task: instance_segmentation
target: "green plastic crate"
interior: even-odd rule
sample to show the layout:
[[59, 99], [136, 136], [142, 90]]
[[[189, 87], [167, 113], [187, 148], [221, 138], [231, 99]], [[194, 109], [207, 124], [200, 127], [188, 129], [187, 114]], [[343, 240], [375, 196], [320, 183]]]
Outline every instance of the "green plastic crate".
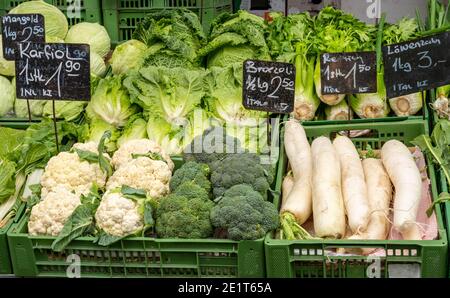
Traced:
[[[291, 241], [274, 239], [272, 233], [265, 238], [265, 248], [267, 277], [293, 277], [310, 278], [325, 277], [334, 278], [338, 277], [345, 278], [356, 277], [360, 278], [374, 276], [389, 277], [394, 270], [406, 269], [410, 272], [416, 271], [422, 277], [447, 277], [447, 257], [448, 252], [447, 241], [447, 236], [440, 207], [435, 208], [438, 224], [439, 240], [410, 241], [396, 240], [371, 241], [345, 240], [325, 240]], [[396, 124], [392, 123], [371, 123], [333, 126], [329, 125], [310, 127], [306, 126], [305, 130], [310, 141], [314, 138], [322, 135], [331, 136], [339, 131], [372, 129], [373, 135], [354, 138], [354, 143], [360, 148], [364, 148], [368, 145], [375, 149], [380, 148], [388, 139], [399, 139], [407, 144], [417, 136], [429, 132], [427, 122], [416, 120], [408, 120]], [[383, 248], [387, 255], [377, 260], [361, 256], [334, 256], [325, 254], [326, 249], [352, 247]], [[276, 190], [280, 190], [287, 163], [283, 147], [280, 151], [280, 158], [277, 176], [277, 183]], [[437, 196], [436, 176], [433, 167], [428, 167], [428, 174], [431, 181], [431, 187], [433, 198]], [[379, 264], [378, 271], [370, 273], [369, 271]], [[283, 128], [280, 143], [283, 144]], [[280, 202], [276, 201], [278, 207]]]
[[[450, 202], [446, 202], [444, 205], [445, 222], [447, 230], [447, 236], [449, 240], [450, 238], [450, 229], [449, 231], [450, 223]], [[440, 186], [439, 191], [442, 192], [449, 192], [450, 188], [449, 189], [448, 183], [443, 173], [439, 173]], [[450, 269], [449, 270], [449, 278], [450, 276]], [[449, 268], [450, 268], [450, 264], [449, 263]]]
[[[102, 22], [101, 0], [44, 0], [46, 2], [57, 7], [65, 14], [69, 23], [69, 26], [82, 22], [97, 22], [101, 24]], [[10, 10], [20, 4], [29, 0], [1, 0], [0, 7], [0, 15], [5, 14]], [[79, 1], [81, 7], [79, 16], [75, 14], [75, 5], [77, 1]]]
[[7, 239], [7, 233], [11, 226], [18, 221], [25, 208], [25, 204], [22, 204], [18, 209], [16, 217], [10, 220], [4, 227], [0, 229], [0, 275], [7, 274], [11, 274], [13, 273], [10, 259], [10, 254]]
[[167, 9], [186, 8], [192, 11], [198, 15], [205, 32], [209, 31], [210, 25], [213, 19], [223, 12], [232, 12], [232, 0], [103, 0], [103, 17], [104, 25], [110, 36], [113, 45], [132, 39], [132, 35], [138, 23], [145, 18], [147, 13], [157, 10]]

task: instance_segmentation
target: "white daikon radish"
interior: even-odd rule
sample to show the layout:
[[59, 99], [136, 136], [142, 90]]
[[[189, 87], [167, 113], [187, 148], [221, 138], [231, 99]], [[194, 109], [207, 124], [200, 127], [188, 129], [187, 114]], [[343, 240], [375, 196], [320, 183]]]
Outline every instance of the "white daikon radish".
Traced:
[[[367, 187], [370, 211], [369, 222], [366, 232], [362, 234], [353, 235], [348, 239], [384, 240], [387, 238], [389, 231], [390, 224], [388, 219], [390, 203], [392, 199], [392, 193], [393, 191], [390, 179], [380, 159], [368, 158], [362, 161]], [[376, 248], [364, 248], [357, 252], [367, 255], [373, 252]]]
[[285, 126], [285, 133], [284, 137], [285, 149], [293, 175], [294, 181], [293, 187], [289, 194], [283, 202], [280, 210], [283, 218], [283, 213], [290, 213], [294, 216], [297, 223], [301, 225], [311, 216], [312, 210], [312, 191], [311, 187], [312, 171], [312, 164], [311, 149], [307, 139], [306, 133], [300, 123], [294, 120], [289, 120]]
[[346, 213], [348, 218], [349, 225], [353, 233], [365, 232], [369, 219], [369, 204], [367, 194], [367, 190], [363, 167], [358, 153], [352, 141], [347, 136], [339, 136], [334, 140], [333, 145], [339, 157], [341, 170], [342, 187], [342, 191]]
[[313, 141], [311, 148], [312, 152], [313, 166], [312, 185], [313, 193], [312, 197], [313, 209], [314, 229], [317, 236], [324, 238], [340, 238], [344, 236], [346, 231], [346, 223], [344, 206], [342, 194], [341, 181], [341, 174], [339, 158], [330, 140], [325, 137], [319, 137]]
[[404, 240], [421, 240], [422, 238], [420, 230], [416, 220], [419, 206], [422, 194], [422, 181], [420, 172], [413, 158], [411, 153], [404, 144], [396, 140], [390, 140], [383, 145], [381, 152], [381, 158], [384, 166], [393, 184], [395, 190], [394, 201], [394, 217], [393, 222], [394, 228], [402, 234]]
[[284, 203], [286, 200], [293, 187], [294, 183], [294, 179], [291, 171], [283, 178], [282, 187], [282, 205], [283, 207]]
[[370, 217], [367, 232], [367, 239], [376, 240], [385, 240], [389, 231], [389, 223], [388, 219], [390, 203], [392, 199], [392, 195], [393, 191], [391, 182], [381, 160], [373, 158], [367, 158], [362, 161], [367, 187], [370, 210]]

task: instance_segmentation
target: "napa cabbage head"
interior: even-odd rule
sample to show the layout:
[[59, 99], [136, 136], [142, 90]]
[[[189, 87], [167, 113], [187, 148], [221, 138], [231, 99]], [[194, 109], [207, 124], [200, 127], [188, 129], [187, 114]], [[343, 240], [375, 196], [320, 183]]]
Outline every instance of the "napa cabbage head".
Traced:
[[127, 73], [131, 69], [136, 69], [141, 65], [144, 54], [147, 49], [147, 45], [140, 41], [132, 39], [125, 42], [121, 44], [116, 47], [109, 62], [111, 66], [113, 74], [117, 75]]
[[257, 119], [265, 117], [267, 113], [253, 110], [246, 109], [242, 103], [242, 64], [237, 63], [225, 68], [215, 67], [211, 68], [206, 80], [209, 90], [207, 100], [207, 105], [215, 117], [223, 122], [228, 124], [241, 125], [253, 124], [256, 118]]
[[111, 41], [107, 31], [103, 26], [97, 23], [82, 22], [75, 25], [70, 28], [65, 39], [65, 43], [70, 43], [89, 44], [91, 53], [94, 52], [101, 56], [103, 58], [109, 53], [111, 45]]
[[138, 107], [131, 103], [128, 91], [122, 86], [122, 77], [118, 76], [107, 77], [99, 81], [97, 86], [86, 109], [87, 115], [90, 120], [97, 118], [102, 120], [116, 127], [121, 127], [125, 126], [129, 118], [138, 111]]
[[142, 117], [144, 116], [140, 113], [133, 115], [128, 121], [121, 134], [117, 141], [117, 147], [119, 147], [130, 140], [141, 139], [146, 139], [147, 137], [147, 121]]
[[39, 0], [33, 1], [27, 1], [20, 4], [11, 10], [10, 9], [9, 14], [29, 14], [38, 13], [44, 15], [45, 25], [45, 31], [46, 37], [52, 37], [60, 39], [64, 39], [68, 32], [68, 22], [66, 16], [58, 8], [43, 1]]
[[104, 145], [107, 152], [114, 152], [117, 148], [116, 142], [120, 135], [119, 129], [108, 123], [100, 119], [96, 118], [90, 121], [85, 128], [82, 138], [84, 142], [94, 142], [99, 143], [102, 137], [107, 131], [111, 131], [111, 137], [106, 140]]
[[142, 68], [138, 71], [130, 73], [124, 81], [124, 85], [128, 90], [130, 94], [132, 102], [136, 103], [143, 108], [146, 113], [157, 114], [168, 122], [177, 125], [184, 125], [190, 113], [201, 104], [202, 99], [206, 92], [204, 81], [205, 76], [207, 72], [202, 69], [173, 68], [149, 66]]

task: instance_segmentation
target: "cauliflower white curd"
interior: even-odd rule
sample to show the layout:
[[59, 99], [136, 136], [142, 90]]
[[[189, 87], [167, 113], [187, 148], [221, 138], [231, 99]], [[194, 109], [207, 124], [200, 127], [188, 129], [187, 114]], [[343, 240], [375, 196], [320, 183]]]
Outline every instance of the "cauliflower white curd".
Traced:
[[28, 225], [28, 230], [30, 235], [46, 235], [57, 236], [62, 229], [66, 221], [77, 207], [81, 204], [79, 196], [62, 187], [58, 187], [48, 193], [46, 197], [32, 208]]
[[[52, 157], [47, 164], [41, 179], [42, 190], [41, 195], [43, 200], [48, 194], [59, 186], [65, 187], [68, 191], [74, 191], [76, 195], [88, 194], [94, 182], [100, 187], [106, 186], [106, 173], [103, 172], [97, 163], [93, 163], [80, 159], [76, 152], [62, 152], [57, 155]], [[98, 154], [97, 143], [93, 142], [89, 142], [87, 143], [77, 143], [72, 147], [84, 151], [90, 151]], [[109, 155], [105, 154], [104, 155], [109, 159]]]
[[119, 167], [109, 179], [106, 186], [108, 191], [125, 185], [133, 188], [145, 190], [151, 197], [156, 199], [169, 193], [169, 184], [172, 173], [166, 162], [158, 160], [153, 160], [147, 157], [138, 157]]
[[112, 165], [117, 169], [124, 165], [133, 160], [133, 154], [139, 154], [156, 153], [160, 155], [166, 161], [168, 166], [171, 171], [174, 169], [174, 165], [169, 155], [155, 142], [148, 139], [134, 139], [136, 140], [131, 140], [123, 144], [114, 154], [112, 160]]
[[95, 219], [98, 227], [108, 234], [114, 236], [127, 236], [137, 232], [144, 227], [144, 223], [143, 214], [140, 214], [139, 210], [139, 206], [136, 201], [123, 197], [120, 192], [107, 192], [103, 197], [95, 215]]

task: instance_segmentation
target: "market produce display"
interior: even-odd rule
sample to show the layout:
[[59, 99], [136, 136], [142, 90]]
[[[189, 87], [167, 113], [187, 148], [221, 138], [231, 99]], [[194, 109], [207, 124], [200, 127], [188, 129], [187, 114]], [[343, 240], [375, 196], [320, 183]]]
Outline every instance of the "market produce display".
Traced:
[[[383, 68], [381, 58], [377, 66], [377, 81], [378, 89], [377, 93], [348, 95], [339, 94], [321, 95], [320, 54], [325, 53], [368, 51], [375, 51], [379, 39], [380, 46], [412, 40], [420, 36], [418, 22], [414, 19], [401, 19], [397, 24], [387, 24], [383, 27], [383, 22], [377, 27], [363, 23], [351, 15], [330, 7], [327, 7], [319, 12], [317, 16], [312, 16], [308, 13], [295, 14], [285, 17], [278, 13], [272, 13], [268, 26], [267, 40], [272, 58], [279, 61], [295, 63], [296, 69], [296, 81], [295, 108], [292, 116], [299, 120], [325, 119], [330, 120], [352, 120], [354, 112], [359, 118], [380, 118], [388, 116], [391, 108], [396, 116], [408, 116], [417, 114], [422, 108], [423, 100], [420, 93], [413, 94], [387, 100], [384, 82]], [[318, 108], [323, 105], [322, 111]]]
[[[329, 6], [314, 14], [305, 12], [288, 15], [272, 12], [263, 18], [242, 10], [218, 15], [206, 33], [198, 16], [191, 10], [179, 8], [152, 11], [139, 21], [131, 39], [113, 48], [107, 30], [99, 23], [83, 22], [70, 26], [63, 12], [41, 0], [22, 2], [8, 13], [17, 14], [39, 12], [45, 16], [46, 42], [90, 44], [91, 99], [87, 101], [22, 100], [17, 98], [14, 62], [4, 60], [0, 41], [0, 120], [31, 117], [40, 120], [23, 130], [0, 127], [0, 229], [15, 218], [20, 206], [26, 205], [20, 218], [26, 238], [50, 240], [46, 253], [66, 254], [74, 240], [88, 239], [90, 244], [101, 251], [115, 248], [126, 256], [126, 241], [156, 241], [150, 252], [158, 256], [163, 276], [171, 269], [177, 270], [177, 259], [171, 264], [160, 243], [176, 240], [195, 248], [197, 266], [219, 259], [237, 268], [220, 271], [217, 276], [233, 275], [243, 258], [251, 258], [255, 245], [268, 252], [266, 241], [299, 245], [340, 240], [344, 247], [333, 247], [332, 255], [368, 256], [380, 253], [379, 249], [357, 244], [377, 240], [422, 241], [438, 239], [437, 214], [433, 214], [435, 205], [450, 200], [450, 194], [431, 195], [430, 179], [437, 179], [425, 169], [435, 166], [450, 185], [450, 134], [449, 85], [436, 88], [436, 94], [421, 92], [393, 98], [387, 98], [381, 46], [414, 40], [427, 34], [428, 30], [448, 26], [448, 7], [435, 0], [430, 0], [428, 20], [404, 18], [393, 24], [385, 23], [384, 15], [377, 25], [370, 25], [343, 11]], [[294, 111], [288, 115], [278, 115], [244, 108], [242, 92], [247, 83], [243, 75], [243, 62], [249, 59], [292, 63], [296, 66]], [[320, 54], [377, 51], [377, 92], [368, 94], [322, 94]], [[367, 130], [345, 130], [334, 124], [332, 133], [307, 134], [308, 126], [318, 127], [314, 121], [321, 120], [324, 127], [341, 120], [412, 116], [432, 108], [440, 118], [431, 133], [419, 136], [407, 147], [410, 131], [398, 129], [394, 133], [371, 130], [372, 120], [361, 121]], [[223, 251], [208, 242], [201, 250], [195, 245], [198, 239], [233, 244]], [[421, 221], [425, 215], [431, 218], [430, 235], [426, 234]], [[283, 136], [278, 137], [278, 127], [271, 125], [274, 118], [281, 119]], [[418, 118], [391, 122], [399, 127]], [[252, 248], [243, 256], [240, 251], [245, 244]], [[426, 133], [429, 119], [424, 119], [421, 127]], [[366, 135], [379, 145], [374, 151]], [[354, 247], [347, 246], [346, 240], [358, 240]], [[278, 144], [287, 160], [279, 159]], [[292, 249], [303, 257], [304, 248]], [[266, 260], [277, 258], [267, 253]], [[138, 246], [130, 254], [140, 253]]]
[[[101, 137], [100, 142], [76, 143], [67, 151], [62, 152], [50, 158], [47, 163], [41, 163], [35, 167], [44, 168], [40, 177], [35, 177], [35, 184], [31, 185], [32, 197], [28, 201], [29, 214], [28, 229], [30, 235], [46, 235], [56, 237], [52, 247], [56, 251], [61, 251], [74, 239], [80, 236], [91, 236], [98, 245], [106, 246], [129, 236], [140, 236], [170, 238], [185, 238], [194, 239], [216, 237], [237, 240], [248, 240], [262, 238], [268, 232], [278, 227], [278, 214], [274, 205], [267, 198], [274, 171], [272, 166], [263, 167], [259, 164], [258, 156], [249, 153], [235, 154], [218, 158], [210, 165], [189, 160], [172, 173], [175, 164], [160, 146], [148, 139], [136, 139], [126, 142], [110, 156], [106, 153], [105, 142], [112, 134], [108, 131]], [[236, 176], [220, 166], [229, 162], [232, 167], [244, 166], [247, 171], [254, 170], [247, 175]], [[218, 180], [214, 177], [230, 178], [234, 176], [235, 180], [224, 179]], [[233, 156], [234, 162], [226, 161]], [[236, 208], [237, 204], [243, 207]], [[4, 195], [10, 196], [12, 192]]]

